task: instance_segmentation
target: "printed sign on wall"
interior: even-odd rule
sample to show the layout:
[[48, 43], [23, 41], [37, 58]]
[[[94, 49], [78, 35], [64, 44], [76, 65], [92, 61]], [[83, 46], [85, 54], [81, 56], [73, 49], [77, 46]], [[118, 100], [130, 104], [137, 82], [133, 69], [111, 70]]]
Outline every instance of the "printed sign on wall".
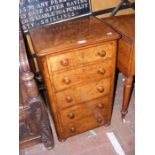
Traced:
[[91, 14], [91, 11], [90, 0], [20, 0], [19, 9], [19, 15], [21, 24], [23, 28], [24, 32], [27, 32], [30, 28], [39, 26], [52, 23], [55, 23], [67, 20], [86, 15]]

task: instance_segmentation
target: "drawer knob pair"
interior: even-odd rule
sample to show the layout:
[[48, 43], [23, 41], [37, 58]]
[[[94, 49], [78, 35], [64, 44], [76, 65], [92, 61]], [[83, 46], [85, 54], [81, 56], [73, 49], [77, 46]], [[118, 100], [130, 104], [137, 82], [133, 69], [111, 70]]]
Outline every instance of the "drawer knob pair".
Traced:
[[104, 120], [100, 117], [97, 117], [96, 120], [98, 123], [102, 123], [103, 121]]
[[104, 91], [104, 87], [102, 86], [100, 86], [96, 89], [101, 93], [105, 92]]
[[68, 59], [64, 58], [63, 57], [60, 61], [61, 65], [66, 66], [70, 65], [69, 64], [69, 63]]
[[70, 128], [70, 132], [74, 133], [76, 130], [76, 128], [72, 127]]
[[99, 56], [101, 57], [105, 57], [106, 56], [106, 52], [104, 50], [100, 50], [98, 53]]
[[73, 101], [71, 100], [73, 100], [71, 96], [66, 96], [66, 101], [69, 103]]
[[70, 112], [66, 115], [71, 119], [73, 119], [75, 117], [74, 113]]
[[63, 82], [66, 84], [70, 84], [71, 81], [67, 76], [63, 78]]
[[98, 73], [103, 74], [101, 75], [105, 74], [105, 69], [100, 67], [98, 70]]
[[100, 103], [96, 106], [101, 109], [105, 107], [104, 106], [102, 103]]

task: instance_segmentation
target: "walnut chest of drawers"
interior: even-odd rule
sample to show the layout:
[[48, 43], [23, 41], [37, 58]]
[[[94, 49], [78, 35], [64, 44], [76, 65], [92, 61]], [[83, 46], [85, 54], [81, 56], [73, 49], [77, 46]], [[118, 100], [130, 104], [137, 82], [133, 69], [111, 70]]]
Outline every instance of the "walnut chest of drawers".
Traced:
[[103, 23], [96, 18], [91, 16], [84, 17], [65, 22], [32, 29], [30, 32], [30, 37], [37, 56], [38, 61], [48, 95], [51, 111], [54, 121], [59, 141], [66, 138], [86, 131], [102, 125], [108, 125], [110, 124], [112, 109], [113, 92], [116, 60], [117, 39], [119, 38], [119, 34]]

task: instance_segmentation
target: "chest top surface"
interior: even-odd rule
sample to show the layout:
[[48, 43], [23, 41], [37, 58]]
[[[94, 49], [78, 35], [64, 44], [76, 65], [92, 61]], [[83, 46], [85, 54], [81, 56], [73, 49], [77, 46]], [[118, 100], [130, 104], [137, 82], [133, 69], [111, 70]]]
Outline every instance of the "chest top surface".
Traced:
[[98, 43], [111, 40], [117, 39], [121, 36], [118, 33], [108, 26], [96, 18], [92, 16], [86, 16], [88, 17], [84, 17], [61, 23], [56, 23], [58, 24], [43, 26], [45, 27], [32, 28], [29, 33], [33, 44], [35, 49], [38, 56], [43, 56], [47, 54], [57, 53], [58, 52], [64, 50], [81, 47], [84, 46], [91, 44]]
[[129, 14], [131, 15], [114, 16], [115, 17], [105, 19], [104, 21], [109, 24], [120, 33], [122, 33], [120, 34], [129, 38], [127, 39], [130, 39], [133, 43], [135, 40], [135, 15], [133, 14]]

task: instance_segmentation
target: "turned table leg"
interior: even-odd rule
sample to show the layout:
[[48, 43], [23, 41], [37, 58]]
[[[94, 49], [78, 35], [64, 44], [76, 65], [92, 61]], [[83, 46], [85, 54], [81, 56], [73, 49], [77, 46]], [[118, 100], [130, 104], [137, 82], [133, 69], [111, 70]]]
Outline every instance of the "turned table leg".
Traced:
[[122, 110], [121, 111], [122, 119], [124, 119], [126, 114], [127, 114], [128, 111], [127, 111], [129, 104], [131, 94], [133, 85], [133, 77], [127, 77], [124, 83], [124, 88], [123, 97]]

